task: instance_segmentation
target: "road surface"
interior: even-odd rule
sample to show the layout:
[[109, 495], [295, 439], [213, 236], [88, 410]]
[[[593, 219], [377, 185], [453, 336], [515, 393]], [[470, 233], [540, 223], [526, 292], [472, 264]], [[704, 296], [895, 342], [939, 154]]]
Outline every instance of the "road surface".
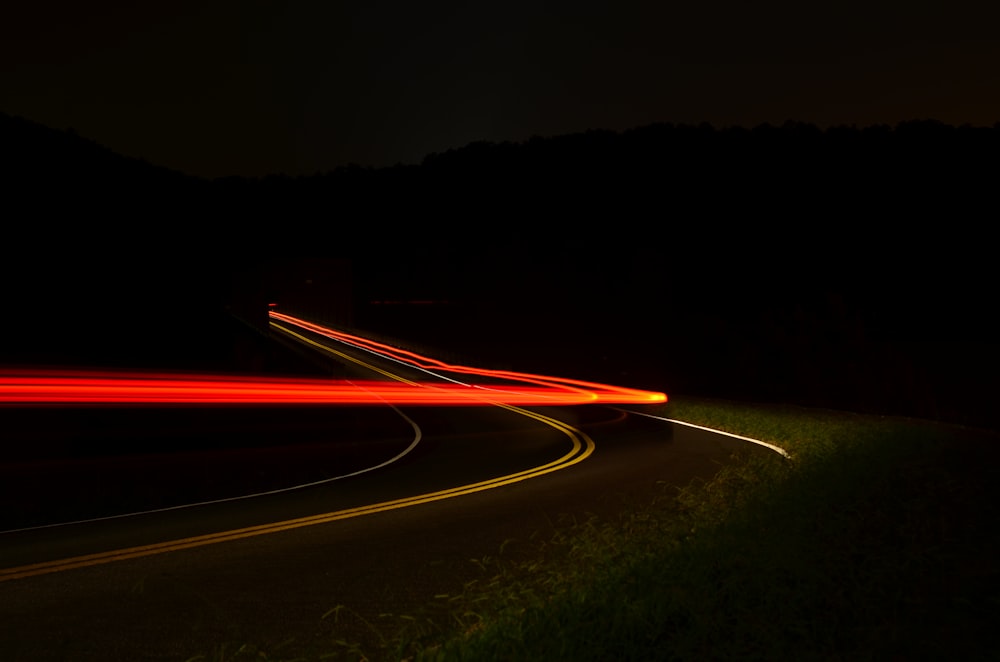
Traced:
[[[160, 454], [152, 464], [148, 454], [91, 458], [61, 465], [47, 475], [44, 462], [9, 463], [22, 482], [3, 493], [8, 520], [12, 504], [43, 503], [20, 525], [0, 535], [0, 644], [5, 660], [186, 660], [223, 644], [273, 646], [288, 640], [316, 642], [344, 636], [324, 614], [341, 604], [362, 618], [409, 613], [440, 594], [459, 592], [466, 581], [483, 578], [477, 558], [525, 554], [563, 517], [613, 516], [664, 483], [680, 486], [713, 475], [735, 452], [758, 448], [743, 441], [605, 406], [545, 407], [382, 407], [323, 417], [316, 408], [278, 409], [288, 425], [234, 409], [204, 410], [175, 424], [172, 434], [200, 431], [207, 416], [214, 435], [238, 437], [231, 448]], [[128, 438], [141, 448], [169, 418], [171, 412], [130, 410]], [[249, 444], [248, 416], [261, 438], [285, 428], [281, 444]], [[274, 474], [290, 485], [312, 483], [294, 490], [275, 486]], [[144, 415], [160, 422], [155, 429], [141, 426]], [[194, 475], [217, 477], [215, 481], [195, 481]], [[80, 476], [98, 473], [97, 485]], [[97, 498], [118, 491], [118, 499]]]

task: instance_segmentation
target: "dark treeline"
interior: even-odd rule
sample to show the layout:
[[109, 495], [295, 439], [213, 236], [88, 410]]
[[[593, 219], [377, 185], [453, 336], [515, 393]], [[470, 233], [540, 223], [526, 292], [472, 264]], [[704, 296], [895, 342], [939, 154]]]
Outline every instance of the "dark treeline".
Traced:
[[[277, 293], [267, 280], [268, 263], [301, 257], [350, 260], [356, 326], [436, 345], [520, 368], [634, 383], [680, 393], [786, 401], [990, 424], [997, 363], [992, 226], [997, 216], [996, 182], [1000, 180], [1000, 123], [990, 128], [947, 125], [930, 119], [880, 126], [820, 128], [804, 123], [724, 128], [659, 123], [622, 132], [598, 130], [521, 142], [477, 143], [427, 156], [421, 164], [373, 168], [347, 166], [311, 176], [199, 179], [119, 155], [78, 135], [0, 114], [0, 173], [4, 188], [4, 360], [60, 361], [87, 346], [87, 361], [156, 362], [147, 343], [82, 331], [81, 320], [101, 320], [103, 330], [134, 319], [163, 330], [174, 366], [209, 360], [227, 341], [206, 344], [192, 320], [224, 316], [236, 300], [259, 305]], [[448, 301], [437, 307], [385, 309], [369, 305], [375, 299]], [[72, 321], [49, 332], [39, 331], [53, 319]]]
[[[316, 238], [374, 240], [411, 251], [414, 238], [424, 245], [443, 235], [453, 236], [452, 223], [463, 222], [470, 232], [481, 219], [533, 232], [539, 241], [600, 213], [618, 225], [624, 215], [630, 228], [698, 235], [698, 223], [732, 230], [752, 225], [761, 230], [792, 219], [802, 233], [857, 224], [862, 214], [870, 228], [902, 221], [901, 212], [938, 212], [965, 219], [988, 218], [980, 206], [997, 181], [1000, 124], [990, 128], [947, 125], [930, 119], [877, 126], [820, 128], [802, 123], [716, 129], [709, 125], [656, 124], [621, 132], [599, 130], [514, 143], [481, 142], [426, 156], [421, 164], [378, 168], [347, 166], [309, 176], [237, 177], [203, 180], [119, 155], [70, 131], [55, 131], [23, 119], [0, 114], [3, 178], [12, 200], [33, 202], [28, 213], [53, 215], [45, 224], [61, 219], [71, 235], [90, 238], [120, 221], [131, 221], [139, 234], [179, 245], [204, 244], [296, 252], [315, 250]], [[312, 237], [257, 228], [257, 221], [308, 224]], [[503, 248], [521, 244], [498, 232], [494, 243]], [[95, 211], [96, 218], [82, 219], [83, 212]]]

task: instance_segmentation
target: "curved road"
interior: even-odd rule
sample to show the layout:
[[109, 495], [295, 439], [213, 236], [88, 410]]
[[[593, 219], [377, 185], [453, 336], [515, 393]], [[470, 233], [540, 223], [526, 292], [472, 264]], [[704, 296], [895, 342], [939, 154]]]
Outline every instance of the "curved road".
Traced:
[[[322, 615], [341, 604], [362, 618], [375, 619], [382, 613], [402, 614], [429, 602], [436, 594], [460, 592], [464, 583], [483, 576], [474, 559], [529, 550], [532, 537], [545, 536], [561, 516], [610, 515], [626, 508], [663, 481], [679, 485], [713, 474], [734, 452], [751, 446], [743, 441], [606, 407], [589, 406], [557, 409], [455, 408], [411, 408], [395, 413], [399, 434], [377, 451], [384, 459], [403, 456], [381, 469], [286, 492], [125, 517], [0, 533], [0, 644], [5, 660], [186, 660], [197, 654], [212, 655], [214, 645], [251, 643], [272, 647], [291, 638], [303, 642], [338, 638], [334, 624]], [[299, 449], [283, 459], [313, 464], [316, 458]], [[491, 487], [451, 496], [449, 489], [482, 483]], [[325, 448], [335, 455], [345, 450], [333, 443]], [[491, 483], [504, 475], [528, 478]], [[527, 477], [537, 467], [559, 468]], [[399, 414], [413, 424], [406, 435]], [[197, 541], [164, 547], [170, 541]]]
[[[322, 615], [340, 604], [372, 619], [384, 612], [399, 614], [429, 601], [435, 594], [459, 592], [464, 582], [482, 576], [471, 559], [497, 555], [502, 545], [512, 555], [534, 535], [544, 536], [560, 516], [616, 513], [661, 481], [684, 484], [696, 476], [709, 476], [746, 442], [664, 422], [583, 409], [560, 413], [595, 440], [596, 450], [585, 462], [536, 478], [458, 497], [220, 543], [0, 582], [0, 640], [10, 660], [184, 660], [197, 653], [210, 653], [212, 643], [275, 645], [290, 637], [311, 641], [324, 632], [333, 637], [333, 626]], [[47, 529], [0, 536], [5, 568], [11, 554], [65, 552], [96, 537], [121, 544], [153, 535], [169, 535], [205, 517], [185, 513], [185, 523], [113, 520], [117, 533], [90, 534], [88, 524], [66, 529]], [[410, 461], [372, 479], [359, 480], [359, 493], [386, 488], [385, 498], [408, 490], [395, 481], [414, 475], [443, 475], [432, 470], [443, 462], [464, 464], [447, 453], [480, 439], [445, 435]], [[231, 522], [241, 513], [252, 511], [265, 520], [287, 506], [288, 494], [278, 499], [231, 503], [214, 510], [209, 520]], [[543, 430], [529, 435], [542, 448], [552, 436]], [[306, 496], [307, 503], [332, 498], [332, 490]], [[465, 453], [466, 459], [481, 464], [481, 453]]]

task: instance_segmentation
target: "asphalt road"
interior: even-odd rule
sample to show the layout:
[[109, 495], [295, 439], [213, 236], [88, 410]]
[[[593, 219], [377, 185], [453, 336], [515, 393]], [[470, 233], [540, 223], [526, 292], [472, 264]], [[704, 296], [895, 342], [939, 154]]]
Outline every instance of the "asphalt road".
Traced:
[[[499, 555], [531, 555], [532, 541], [544, 538], [562, 517], [611, 516], [648, 497], [662, 483], [681, 486], [698, 477], [710, 477], [737, 451], [770, 452], [739, 440], [598, 406], [522, 410], [499, 407], [369, 408], [0, 410], [8, 435], [8, 456], [0, 466], [0, 658], [7, 660], [186, 660], [200, 654], [219, 660], [219, 646], [250, 643], [271, 649], [288, 640], [311, 642], [358, 636], [365, 619], [374, 622], [382, 614], [406, 614], [444, 593], [454, 593], [484, 572], [474, 560]], [[336, 623], [322, 616], [340, 605], [350, 610], [353, 621]]]
[[[662, 480], [681, 485], [698, 476], [709, 476], [745, 442], [602, 408], [579, 408], [546, 412], [586, 433], [596, 443], [593, 454], [575, 465], [534, 478], [467, 495], [207, 545], [0, 581], [0, 640], [5, 660], [184, 660], [224, 643], [273, 645], [291, 638], [306, 640], [335, 636], [334, 625], [322, 615], [339, 604], [371, 619], [382, 613], [404, 613], [440, 594], [454, 592], [481, 572], [472, 560], [496, 555], [502, 546], [511, 555], [534, 536], [544, 536], [561, 516], [608, 515], [627, 507]], [[563, 456], [571, 444], [565, 435], [542, 423], [516, 414], [475, 408], [454, 412], [427, 409], [406, 412], [428, 432], [416, 451], [383, 470], [310, 489], [201, 507], [76, 525], [0, 534], [0, 566], [5, 568], [194, 535], [394, 499], [506, 474]]]

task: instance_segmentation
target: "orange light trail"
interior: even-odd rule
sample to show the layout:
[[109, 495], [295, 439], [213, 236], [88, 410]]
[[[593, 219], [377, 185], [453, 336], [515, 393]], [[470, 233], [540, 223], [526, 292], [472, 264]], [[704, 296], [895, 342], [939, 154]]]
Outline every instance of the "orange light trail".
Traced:
[[[566, 378], [499, 370], [484, 369], [447, 363], [388, 345], [335, 330], [276, 312], [272, 309], [269, 314], [272, 319], [283, 321], [324, 336], [392, 359], [411, 367], [429, 371], [436, 371], [469, 375], [507, 382], [526, 383], [561, 392], [574, 391], [588, 401], [599, 400], [604, 403], [661, 403], [667, 400], [666, 394]], [[618, 396], [623, 400], [614, 400]]]
[[[427, 357], [273, 312], [271, 317], [338, 341], [349, 344], [420, 370], [447, 372], [488, 379], [490, 383], [464, 383], [453, 380], [438, 382], [350, 381], [342, 380], [215, 376], [209, 375], [143, 374], [103, 372], [0, 371], [0, 406], [174, 405], [394, 405], [444, 406], [505, 404], [515, 406], [602, 404], [647, 404], [667, 401], [665, 394], [562, 378], [451, 365]], [[449, 378], [430, 372], [445, 381]]]

